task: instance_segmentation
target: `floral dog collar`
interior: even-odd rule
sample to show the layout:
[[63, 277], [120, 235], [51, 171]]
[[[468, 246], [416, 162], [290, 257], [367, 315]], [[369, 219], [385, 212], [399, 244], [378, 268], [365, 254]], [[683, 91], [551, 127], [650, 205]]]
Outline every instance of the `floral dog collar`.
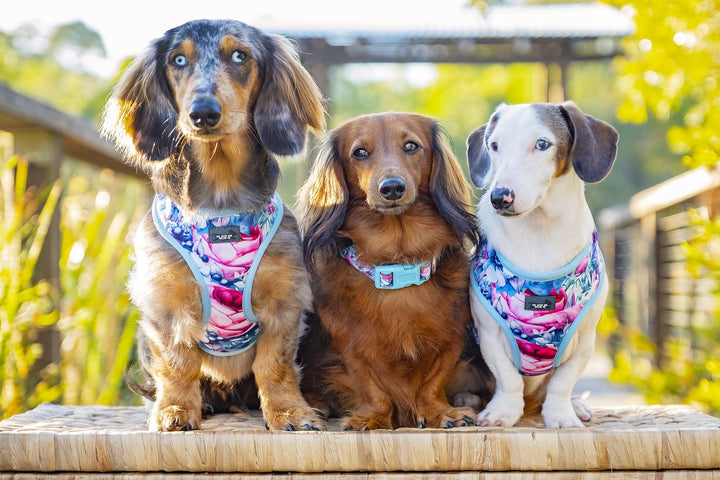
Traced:
[[382, 289], [398, 289], [407, 287], [413, 285], [420, 285], [430, 278], [432, 271], [432, 261], [412, 264], [364, 265], [358, 261], [355, 246], [351, 245], [340, 250], [340, 255], [344, 258], [354, 267], [375, 282], [375, 288]]
[[205, 336], [200, 341], [200, 347], [206, 352], [220, 356], [234, 355], [248, 349], [255, 341], [259, 332], [258, 320], [252, 310], [251, 295], [253, 280], [261, 258], [279, 226], [283, 216], [283, 203], [276, 192], [262, 211], [209, 218], [192, 223], [185, 220], [179, 208], [161, 193], [155, 196], [152, 209], [154, 223], [159, 232], [183, 257], [201, 287], [203, 311], [202, 321], [205, 327]]
[[[509, 340], [515, 367], [524, 375], [541, 375], [558, 366], [568, 343], [597, 297], [604, 278], [604, 261], [598, 245], [597, 232], [593, 232], [592, 238], [586, 247], [566, 266], [553, 272], [541, 275], [525, 272], [513, 265], [485, 239], [481, 240], [479, 251], [471, 267], [471, 284], [478, 299], [501, 327]], [[479, 340], [475, 330], [475, 339]]]

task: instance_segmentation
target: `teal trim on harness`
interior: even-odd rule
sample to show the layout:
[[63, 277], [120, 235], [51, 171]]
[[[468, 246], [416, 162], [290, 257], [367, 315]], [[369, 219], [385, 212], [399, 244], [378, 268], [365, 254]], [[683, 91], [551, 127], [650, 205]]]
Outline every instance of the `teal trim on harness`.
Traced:
[[512, 264], [483, 238], [471, 269], [471, 284], [474, 292], [481, 304], [501, 328], [508, 339], [515, 367], [524, 375], [541, 375], [559, 366], [567, 346], [589, 310], [594, 304], [606, 280], [604, 262], [597, 241], [597, 232], [593, 232], [592, 238], [585, 248], [566, 265], [551, 272], [538, 274], [526, 272]]
[[185, 221], [181, 212], [171, 201], [161, 194], [156, 195], [152, 208], [153, 220], [157, 229], [166, 241], [182, 256], [201, 288], [202, 315], [201, 321], [205, 327], [205, 338], [200, 341], [200, 347], [208, 353], [220, 356], [234, 355], [246, 350], [253, 345], [259, 333], [259, 320], [252, 310], [252, 287], [256, 272], [263, 255], [279, 227], [283, 216], [283, 203], [276, 192], [266, 207], [258, 212], [242, 213], [204, 218], [192, 223]]

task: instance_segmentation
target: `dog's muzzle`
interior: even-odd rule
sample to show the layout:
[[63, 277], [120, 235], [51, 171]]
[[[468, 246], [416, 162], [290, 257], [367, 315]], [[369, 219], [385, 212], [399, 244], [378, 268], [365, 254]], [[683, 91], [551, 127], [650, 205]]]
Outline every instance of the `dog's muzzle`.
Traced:
[[222, 116], [221, 105], [215, 98], [209, 97], [205, 97], [193, 101], [190, 111], [188, 115], [193, 126], [199, 129], [211, 128], [217, 125], [220, 121]]
[[496, 187], [491, 191], [490, 198], [491, 203], [494, 208], [500, 213], [508, 211], [513, 204], [515, 199], [515, 195], [513, 191], [506, 187]]
[[393, 201], [401, 199], [405, 195], [407, 188], [405, 181], [398, 177], [389, 177], [382, 181], [379, 186], [379, 193], [384, 199]]

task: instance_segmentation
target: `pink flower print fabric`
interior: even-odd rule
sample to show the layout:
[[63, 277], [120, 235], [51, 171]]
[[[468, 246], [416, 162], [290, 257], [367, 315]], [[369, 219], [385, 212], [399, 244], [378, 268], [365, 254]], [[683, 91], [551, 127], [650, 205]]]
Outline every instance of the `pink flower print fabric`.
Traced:
[[594, 232], [586, 248], [566, 266], [553, 272], [541, 275], [524, 272], [505, 259], [493, 246], [483, 239], [471, 268], [471, 284], [476, 295], [484, 307], [502, 328], [509, 340], [515, 366], [523, 375], [541, 375], [558, 366], [569, 341], [598, 294], [604, 275], [604, 262], [597, 240], [597, 232]]
[[200, 347], [206, 352], [220, 356], [237, 354], [249, 348], [257, 338], [260, 326], [251, 306], [251, 296], [252, 282], [262, 255], [278, 228], [283, 215], [283, 203], [276, 193], [265, 208], [258, 212], [240, 213], [226, 216], [207, 218], [194, 222], [187, 222], [180, 211], [165, 195], [157, 194], [153, 204], [153, 216], [156, 227], [163, 236], [184, 258], [202, 289], [204, 336], [200, 341]]

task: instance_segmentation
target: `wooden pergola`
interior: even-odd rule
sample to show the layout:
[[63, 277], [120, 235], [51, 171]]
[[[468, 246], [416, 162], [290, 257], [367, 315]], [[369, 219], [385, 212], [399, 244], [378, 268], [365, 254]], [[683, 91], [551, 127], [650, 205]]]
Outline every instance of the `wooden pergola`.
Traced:
[[318, 18], [317, 23], [298, 26], [296, 22], [269, 22], [259, 25], [264, 30], [284, 35], [296, 41], [304, 62], [323, 91], [327, 93], [329, 85], [328, 70], [333, 67], [356, 63], [445, 63], [468, 64], [495, 63], [540, 63], [547, 67], [547, 101], [558, 102], [564, 99], [568, 67], [572, 62], [602, 60], [621, 55], [621, 40], [634, 32], [634, 23], [630, 17], [618, 9], [604, 4], [584, 4], [542, 5], [493, 5], [483, 12], [479, 9], [468, 9], [455, 17], [438, 18], [430, 22], [395, 20], [392, 24], [342, 23], [327, 23]]

